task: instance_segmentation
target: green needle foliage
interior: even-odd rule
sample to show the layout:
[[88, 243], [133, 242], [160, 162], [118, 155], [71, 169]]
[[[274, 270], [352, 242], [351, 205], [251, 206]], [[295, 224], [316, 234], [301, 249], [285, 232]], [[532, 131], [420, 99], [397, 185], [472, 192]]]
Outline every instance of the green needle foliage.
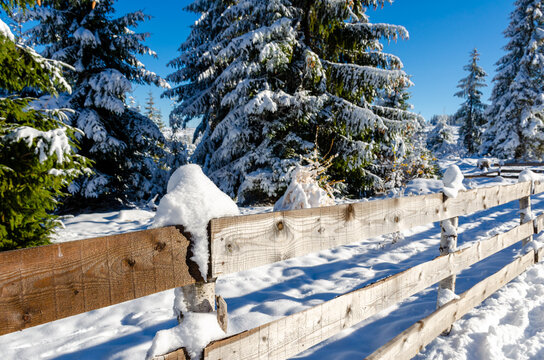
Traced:
[[[55, 216], [51, 214], [58, 204], [58, 200], [64, 195], [62, 191], [74, 178], [84, 173], [88, 163], [86, 159], [75, 154], [76, 145], [74, 141], [75, 129], [65, 126], [63, 120], [66, 115], [60, 110], [41, 109], [35, 98], [22, 94], [29, 92], [57, 95], [57, 90], [66, 91], [70, 89], [61, 74], [61, 63], [44, 59], [31, 49], [16, 43], [4, 23], [0, 21], [0, 64], [0, 251], [47, 244], [53, 230], [57, 225]], [[16, 6], [32, 5], [34, 1], [1, 1], [0, 5], [4, 11], [9, 12]]]

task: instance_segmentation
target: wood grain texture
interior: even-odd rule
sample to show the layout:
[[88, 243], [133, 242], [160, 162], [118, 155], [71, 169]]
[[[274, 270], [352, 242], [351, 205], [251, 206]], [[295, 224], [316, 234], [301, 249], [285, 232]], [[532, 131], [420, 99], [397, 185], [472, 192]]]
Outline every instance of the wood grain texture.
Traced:
[[178, 227], [168, 227], [100, 238], [82, 240], [14, 251], [0, 252], [0, 335], [140, 297], [173, 288], [195, 283], [186, 260], [189, 243]]
[[533, 184], [533, 194], [539, 194], [544, 192], [544, 182], [542, 181], [535, 181]]
[[210, 222], [211, 260], [211, 277], [215, 277], [244, 270], [330, 248], [363, 240], [377, 236], [403, 230], [437, 221], [470, 214], [529, 196], [531, 191], [530, 181], [518, 184], [481, 188], [462, 192], [455, 198], [445, 198], [442, 193], [428, 195], [381, 200], [328, 207], [215, 219]]
[[368, 360], [398, 360], [411, 359], [428, 344], [454, 323], [503, 286], [521, 274], [534, 263], [534, 252], [532, 251], [522, 257], [517, 259], [493, 275], [487, 278], [462, 294], [458, 300], [454, 300], [424, 319], [419, 321], [408, 329], [404, 331], [381, 348], [366, 358]]
[[204, 359], [236, 359], [240, 360], [259, 359], [268, 356], [272, 359], [287, 359], [321, 342], [383, 310], [436, 283], [441, 280], [458, 272], [497, 252], [518, 242], [533, 232], [533, 223], [526, 223], [507, 232], [476, 243], [470, 247], [442, 256], [360, 289], [341, 296], [306, 310], [259, 327], [210, 344], [204, 351]]

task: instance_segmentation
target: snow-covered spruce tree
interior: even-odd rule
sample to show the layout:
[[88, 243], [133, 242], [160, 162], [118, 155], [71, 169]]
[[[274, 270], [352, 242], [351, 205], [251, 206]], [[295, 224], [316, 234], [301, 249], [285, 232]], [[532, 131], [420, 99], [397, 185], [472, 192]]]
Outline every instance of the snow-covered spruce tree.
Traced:
[[486, 112], [488, 124], [484, 133], [481, 151], [484, 155], [488, 154], [505, 159], [542, 159], [544, 155], [544, 30], [543, 0], [516, 0], [515, 9], [511, 15], [511, 22], [504, 35], [511, 40], [505, 47], [507, 54], [500, 59], [497, 64], [497, 74], [493, 80], [494, 84], [489, 106]]
[[[333, 180], [345, 180], [344, 192], [359, 196], [397, 186], [409, 175], [400, 165], [413, 169], [406, 161], [411, 149], [407, 140], [419, 125], [418, 116], [406, 110], [375, 103], [385, 94], [400, 93], [411, 84], [398, 57], [384, 53], [380, 39], [392, 40], [409, 37], [404, 27], [385, 24], [371, 24], [366, 13], [367, 7], [382, 5], [386, 0], [361, 1], [301, 0], [212, 1], [200, 0], [190, 5], [189, 10], [202, 13], [187, 41], [181, 47], [181, 56], [170, 63], [178, 70], [167, 79], [180, 85], [165, 95], [175, 97], [179, 104], [170, 118], [174, 126], [197, 117], [203, 118], [199, 130], [202, 137], [192, 160], [203, 165], [204, 170], [219, 187], [243, 204], [270, 201], [278, 198], [286, 186], [289, 170], [314, 149], [314, 138], [318, 135], [317, 150], [321, 156], [338, 154], [328, 171]], [[418, 161], [420, 172], [430, 171], [425, 160]]]
[[146, 104], [144, 108], [145, 112], [144, 114], [150, 119], [162, 130], [164, 126], [163, 122], [162, 121], [162, 116], [160, 111], [155, 105], [155, 100], [154, 100], [152, 92], [151, 91], [148, 93], [148, 97], [146, 101]]
[[77, 111], [70, 119], [70, 124], [84, 131], [85, 135], [81, 140], [81, 153], [95, 161], [95, 175], [89, 178], [81, 178], [70, 185], [69, 190], [77, 201], [83, 198], [86, 205], [94, 197], [97, 205], [101, 206], [111, 201], [134, 202], [141, 201], [164, 191], [167, 170], [161, 159], [165, 158], [164, 137], [154, 122], [126, 105], [126, 96], [131, 90], [131, 83], [167, 86], [166, 82], [150, 71], [137, 59], [137, 55], [149, 54], [155, 56], [154, 52], [141, 43], [148, 37], [148, 33], [136, 33], [133, 29], [149, 17], [139, 10], [117, 18], [112, 18], [114, 0], [101, 0], [93, 10], [90, 0], [44, 0], [41, 6], [28, 13], [28, 19], [38, 21], [38, 25], [27, 31], [34, 43], [45, 46], [43, 56], [65, 62], [75, 68], [66, 74], [73, 87], [73, 93], [66, 97], [66, 106]]
[[[74, 154], [75, 144], [75, 130], [63, 123], [64, 113], [60, 110], [42, 110], [35, 107], [34, 99], [20, 94], [28, 87], [33, 88], [33, 92], [56, 94], [58, 90], [69, 91], [70, 88], [62, 76], [62, 65], [55, 61], [44, 59], [31, 48], [16, 43], [12, 33], [4, 22], [0, 19], [0, 251], [47, 244], [50, 236], [56, 224], [56, 217], [50, 213], [58, 206], [58, 200], [64, 195], [61, 190], [70, 182], [85, 171], [87, 161], [83, 157]], [[15, 2], [0, 0], [1, 9], [9, 13], [13, 10], [14, 3], [21, 7], [32, 5], [34, 1], [19, 1]]]
[[460, 143], [467, 149], [468, 154], [475, 154], [479, 152], [479, 148], [481, 144], [482, 128], [486, 121], [484, 114], [486, 106], [482, 101], [482, 93], [481, 88], [486, 87], [485, 78], [487, 74], [478, 64], [480, 54], [474, 49], [470, 54], [470, 62], [463, 69], [468, 72], [468, 76], [460, 80], [457, 87], [461, 90], [454, 95], [465, 100], [454, 116], [462, 124], [460, 129], [459, 138]]
[[427, 148], [432, 152], [437, 155], [443, 155], [448, 154], [454, 152], [455, 145], [455, 141], [452, 127], [447, 123], [448, 117], [446, 116], [437, 116], [436, 120], [437, 122], [436, 124], [428, 134], [427, 137]]

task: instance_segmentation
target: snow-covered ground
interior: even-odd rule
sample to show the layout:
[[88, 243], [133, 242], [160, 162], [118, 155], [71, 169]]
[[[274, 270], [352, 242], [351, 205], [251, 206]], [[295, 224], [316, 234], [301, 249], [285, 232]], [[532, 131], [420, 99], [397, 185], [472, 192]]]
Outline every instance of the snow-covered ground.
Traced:
[[[217, 291], [227, 300], [229, 311], [229, 333], [239, 332], [299, 311], [434, 258], [439, 254], [440, 229], [438, 224], [430, 224], [399, 234], [389, 235], [222, 277], [217, 280]], [[172, 310], [174, 291], [170, 290], [140, 299], [64, 319], [0, 337], [0, 353], [3, 359], [144, 359], [156, 331], [174, 327], [177, 322]], [[437, 338], [416, 358], [424, 359], [544, 359], [544, 264], [540, 263], [526, 272], [455, 324], [450, 336]], [[434, 311], [436, 303], [436, 285], [299, 355], [298, 359], [352, 359], [365, 357], [418, 320]], [[65, 241], [144, 229], [151, 225], [154, 212], [140, 210], [125, 210], [120, 212], [85, 215], [63, 219], [66, 228], [59, 230], [55, 241]], [[517, 201], [460, 219], [459, 246], [506, 231], [519, 223], [519, 205]], [[469, 268], [458, 277], [457, 292], [461, 293], [510, 262], [520, 251], [520, 246], [516, 245]], [[415, 194], [439, 191], [442, 183], [435, 180], [413, 181], [404, 192]], [[491, 179], [465, 180], [466, 188], [510, 183], [515, 180]], [[475, 170], [475, 159], [453, 160], [442, 163], [444, 167], [455, 163], [465, 172]], [[533, 209], [536, 216], [544, 211], [544, 196], [533, 196]], [[270, 209], [242, 209], [242, 213], [271, 210]]]

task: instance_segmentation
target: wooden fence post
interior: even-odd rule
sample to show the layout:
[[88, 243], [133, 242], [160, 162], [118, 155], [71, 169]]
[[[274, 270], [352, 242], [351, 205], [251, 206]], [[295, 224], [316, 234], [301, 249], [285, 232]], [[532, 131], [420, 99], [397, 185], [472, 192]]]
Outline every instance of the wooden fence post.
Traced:
[[[182, 304], [176, 304], [178, 312], [177, 318], [180, 324], [183, 320], [183, 316], [185, 311], [189, 312], [204, 313], [214, 312], [215, 308], [215, 282], [210, 282], [206, 283], [200, 283], [189, 285], [176, 289], [176, 291], [181, 293], [179, 297]], [[178, 299], [178, 294], [175, 295]]]
[[[458, 216], [453, 218], [447, 219], [440, 222], [441, 230], [440, 255], [446, 255], [456, 251], [457, 246], [458, 230]], [[440, 303], [441, 293], [442, 290], [449, 290], [455, 292], [456, 275], [454, 274], [444, 279], [439, 282], [438, 290], [437, 309], [444, 305]], [[447, 335], [451, 331], [451, 327], [442, 334]]]
[[[528, 197], [524, 197], [519, 200], [520, 208], [520, 225], [522, 225], [528, 222], [533, 220], [533, 218], [531, 208], [531, 200], [530, 196], [526, 196]], [[522, 240], [522, 245], [524, 246], [533, 240], [533, 236], [531, 234], [531, 236]], [[533, 184], [531, 184], [531, 191], [530, 193], [532, 194], [534, 190]]]

